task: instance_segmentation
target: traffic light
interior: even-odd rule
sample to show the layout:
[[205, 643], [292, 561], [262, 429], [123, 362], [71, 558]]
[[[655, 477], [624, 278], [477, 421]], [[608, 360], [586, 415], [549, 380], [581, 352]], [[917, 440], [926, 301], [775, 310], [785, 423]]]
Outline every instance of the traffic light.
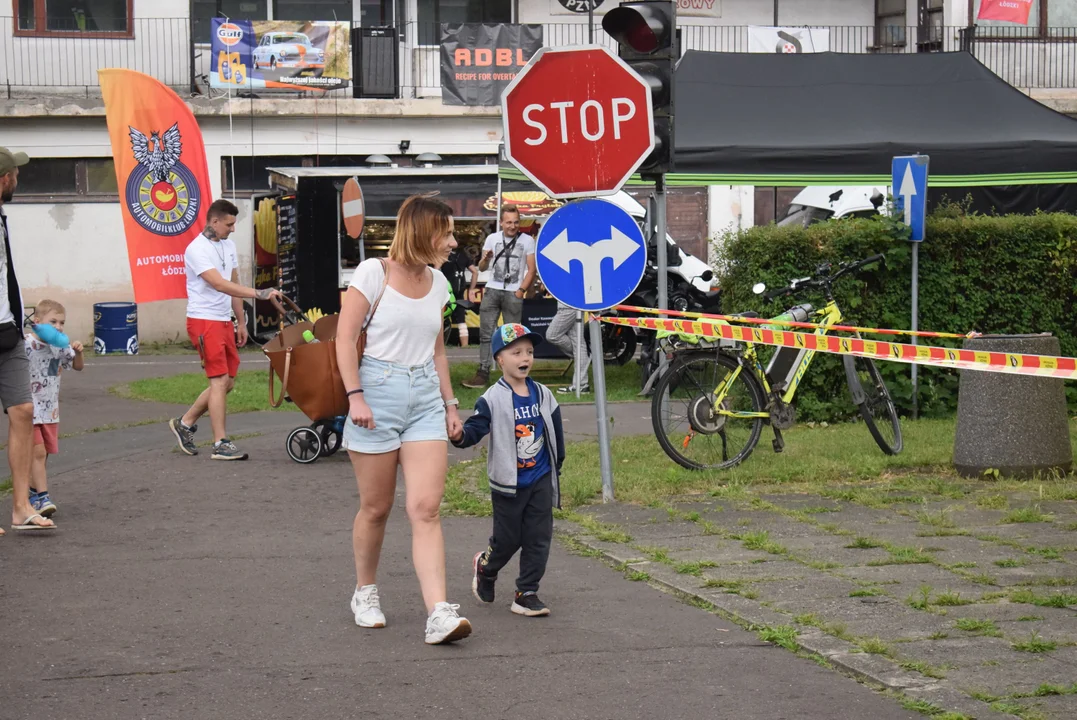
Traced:
[[618, 55], [647, 82], [651, 89], [655, 136], [655, 149], [644, 161], [638, 171], [644, 176], [654, 176], [673, 171], [674, 162], [674, 67], [678, 58], [677, 45], [675, 3], [667, 0], [637, 0], [623, 3], [606, 14], [602, 21], [603, 29], [619, 43]]

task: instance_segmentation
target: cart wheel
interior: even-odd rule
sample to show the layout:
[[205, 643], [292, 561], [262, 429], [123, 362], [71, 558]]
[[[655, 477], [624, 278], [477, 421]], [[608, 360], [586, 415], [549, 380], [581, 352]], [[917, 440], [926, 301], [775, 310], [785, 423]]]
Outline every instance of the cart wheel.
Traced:
[[286, 448], [289, 456], [293, 461], [303, 464], [311, 463], [318, 459], [323, 447], [320, 435], [308, 427], [298, 427], [289, 434], [286, 443]]
[[314, 423], [310, 426], [320, 437], [322, 448], [321, 456], [331, 456], [340, 449], [342, 437], [342, 433], [334, 427], [334, 421], [330, 420], [321, 420]]

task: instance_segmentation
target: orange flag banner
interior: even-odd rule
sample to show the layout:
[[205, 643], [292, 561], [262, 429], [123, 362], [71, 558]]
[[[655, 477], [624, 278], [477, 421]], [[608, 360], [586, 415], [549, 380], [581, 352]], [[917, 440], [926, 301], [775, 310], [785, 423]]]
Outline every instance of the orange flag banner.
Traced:
[[174, 91], [153, 77], [128, 69], [101, 69], [99, 74], [116, 172], [136, 303], [186, 298], [184, 251], [201, 230], [211, 196], [207, 162], [201, 131], [191, 111]]

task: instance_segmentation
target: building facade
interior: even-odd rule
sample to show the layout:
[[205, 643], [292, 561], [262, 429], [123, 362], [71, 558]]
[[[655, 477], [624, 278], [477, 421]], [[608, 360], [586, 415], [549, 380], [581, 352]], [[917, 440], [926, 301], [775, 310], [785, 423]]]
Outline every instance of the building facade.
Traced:
[[[214, 197], [233, 198], [243, 214], [235, 237], [246, 284], [253, 275], [252, 195], [268, 186], [270, 166], [363, 166], [371, 155], [384, 155], [400, 167], [415, 165], [420, 154], [434, 153], [446, 164], [496, 164], [502, 131], [498, 106], [445, 104], [441, 40], [445, 23], [523, 24], [540, 27], [543, 45], [559, 46], [588, 42], [587, 0], [26, 0], [0, 1], [0, 144], [29, 153], [33, 161], [21, 176], [19, 196], [5, 208], [10, 219], [15, 256], [28, 305], [48, 296], [66, 304], [72, 336], [87, 339], [92, 331], [92, 304], [133, 298], [110, 145], [95, 71], [105, 67], [128, 67], [153, 75], [188, 99], [203, 132]], [[843, 52], [928, 52], [968, 49], [1012, 85], [1061, 110], [1070, 110], [1077, 79], [1077, 9], [1063, 0], [1036, 0], [1027, 28], [988, 22], [970, 28], [979, 0], [678, 0], [682, 49], [747, 52], [752, 44], [751, 26], [812, 27], [826, 29], [826, 49]], [[355, 83], [363, 88], [312, 94], [222, 91], [208, 87], [215, 60], [209, 41], [214, 16], [257, 20], [346, 22], [354, 29]], [[677, 189], [670, 202], [671, 235], [699, 254], [713, 233], [774, 218], [790, 194], [779, 189], [718, 186]], [[167, 301], [139, 307], [142, 341], [171, 341], [184, 336], [184, 301]], [[601, 15], [617, 4], [614, 0], [595, 0], [594, 41], [612, 46], [600, 28]], [[375, 69], [370, 52], [381, 58]]]

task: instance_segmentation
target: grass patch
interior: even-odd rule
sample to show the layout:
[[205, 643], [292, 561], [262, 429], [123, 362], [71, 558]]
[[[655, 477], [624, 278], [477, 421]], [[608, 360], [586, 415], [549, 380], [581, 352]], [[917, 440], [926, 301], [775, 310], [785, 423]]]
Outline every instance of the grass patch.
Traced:
[[685, 562], [674, 564], [674, 570], [679, 574], [684, 574], [701, 577], [704, 569], [709, 568], [717, 567], [717, 563], [709, 560], [692, 562]]
[[905, 661], [899, 664], [903, 669], [914, 671], [931, 678], [938, 679], [942, 679], [946, 677], [946, 673], [942, 668], [934, 666], [922, 661]]
[[723, 589], [732, 594], [738, 594], [744, 586], [744, 582], [740, 580], [709, 578], [703, 582], [703, 588], [712, 588]]
[[902, 707], [907, 710], [920, 713], [935, 720], [972, 720], [967, 716], [960, 713], [945, 710], [927, 701], [919, 699], [915, 699], [902, 695], [898, 695], [899, 701]]
[[893, 654], [892, 647], [880, 638], [876, 637], [871, 638], [862, 638], [857, 643], [860, 648], [865, 652], [871, 654], [876, 654], [889, 657]]
[[758, 637], [763, 641], [772, 643], [784, 648], [795, 652], [800, 649], [799, 643], [797, 642], [798, 632], [794, 627], [787, 625], [764, 628], [758, 631]]
[[995, 565], [1002, 568], [1013, 568], [1025, 565], [1026, 563], [1023, 559], [1008, 558], [994, 561]]
[[652, 578], [648, 573], [641, 571], [628, 568], [624, 571], [624, 576], [627, 580], [635, 582], [646, 582]]
[[827, 570], [836, 569], [843, 567], [840, 563], [829, 561], [814, 560], [803, 563], [810, 568], [823, 571]]
[[929, 610], [931, 603], [931, 598], [932, 588], [928, 585], [922, 585], [919, 589], [919, 596], [911, 595], [906, 599], [906, 604], [915, 609], [922, 610]]
[[[168, 377], [143, 379], [112, 388], [112, 392], [134, 399], [188, 405], [206, 388], [206, 379], [203, 373], [187, 373]], [[272, 410], [267, 399], [268, 369], [241, 370], [236, 377], [236, 385], [228, 400], [230, 413]], [[622, 366], [609, 365], [606, 369], [607, 399], [611, 402], [638, 401], [639, 383], [639, 368], [633, 362]], [[450, 374], [461, 409], [471, 409], [483, 390], [464, 388], [461, 384], [475, 374], [478, 365], [474, 363], [452, 363], [450, 367]], [[553, 385], [571, 383], [571, 375], [561, 378], [560, 373], [567, 362], [538, 360], [535, 364], [532, 374], [538, 381]], [[592, 393], [584, 393], [578, 402], [573, 394], [558, 396], [559, 404], [590, 403], [595, 400]], [[290, 411], [297, 410], [292, 403], [284, 403], [279, 410]], [[491, 375], [491, 381], [495, 383], [501, 374], [495, 371]]]
[[1038, 594], [1033, 590], [1029, 588], [1023, 588], [1012, 591], [1009, 598], [1011, 602], [1026, 604], [1030, 604], [1041, 607], [1067, 608], [1077, 604], [1077, 595], [1069, 593], [1055, 593], [1043, 595]]
[[1033, 631], [1027, 639], [1012, 643], [1012, 648], [1020, 652], [1035, 653], [1042, 653], [1054, 651], [1057, 647], [1057, 642], [1042, 638], [1037, 632]]
[[670, 565], [674, 562], [669, 554], [668, 549], [662, 547], [644, 546], [636, 546], [636, 549], [645, 554], [648, 558], [654, 562]]
[[962, 597], [959, 593], [947, 591], [938, 595], [935, 600], [935, 605], [953, 607], [967, 605], [972, 603], [974, 601]]
[[1003, 510], [1008, 509], [1009, 503], [1007, 496], [999, 494], [978, 497], [975, 502], [977, 506], [982, 509]]
[[986, 619], [970, 618], [960, 618], [955, 622], [955, 627], [960, 630], [982, 636], [995, 637], [1001, 637], [1002, 634], [994, 621]]
[[852, 542], [844, 547], [850, 549], [872, 549], [882, 547], [883, 544], [875, 540], [868, 537], [859, 536]]
[[1052, 522], [1054, 517], [1052, 514], [1042, 512], [1039, 505], [1032, 505], [1026, 507], [1013, 510], [1000, 520], [1000, 524], [1033, 523], [1039, 523]]
[[949, 633], [942, 631], [937, 631], [928, 636], [928, 639], [933, 640], [940, 640], [945, 639], [949, 637]]
[[1023, 616], [1017, 619], [1018, 622], [1025, 622], [1040, 621], [1045, 618], [1042, 616], [1036, 616]]
[[1062, 556], [1060, 551], [1052, 547], [1043, 547], [1041, 548], [1031, 547], [1026, 549], [1026, 553], [1038, 555], [1048, 560], [1061, 560]]
[[954, 528], [957, 526], [952, 519], [950, 513], [946, 511], [940, 511], [936, 513], [930, 513], [925, 511], [921, 511], [916, 513], [915, 517], [920, 523], [931, 527], [940, 528]]
[[824, 624], [820, 618], [815, 613], [806, 613], [793, 616], [794, 621], [800, 624], [812, 627], [822, 628]]
[[882, 560], [878, 560], [868, 563], [869, 566], [880, 566], [900, 564], [918, 564], [933, 563], [934, 559], [931, 555], [923, 552], [917, 548], [901, 546], [887, 545], [886, 548], [889, 554], [888, 558]]
[[849, 593], [849, 597], [871, 597], [880, 596], [884, 594], [879, 588], [860, 588]]
[[757, 531], [742, 534], [739, 538], [746, 549], [752, 550], [756, 550], [776, 555], [782, 555], [787, 553], [786, 548], [777, 542], [770, 540], [768, 531]]

